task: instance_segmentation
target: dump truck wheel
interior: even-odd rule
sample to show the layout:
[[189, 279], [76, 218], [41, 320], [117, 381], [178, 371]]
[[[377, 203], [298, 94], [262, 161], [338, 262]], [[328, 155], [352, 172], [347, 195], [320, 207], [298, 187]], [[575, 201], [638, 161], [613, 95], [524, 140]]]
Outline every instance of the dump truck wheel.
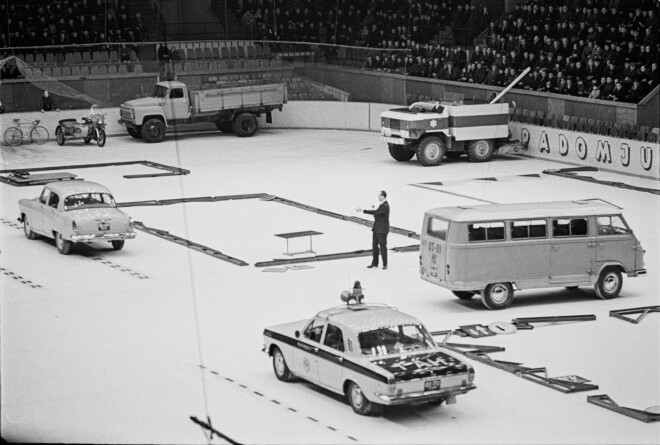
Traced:
[[404, 146], [396, 144], [388, 144], [389, 152], [392, 157], [397, 161], [402, 162], [407, 162], [415, 156], [415, 152]]
[[138, 129], [128, 128], [127, 130], [130, 136], [137, 139], [141, 139], [142, 137], [141, 131]]
[[440, 138], [433, 136], [424, 139], [419, 145], [417, 152], [417, 160], [424, 166], [436, 166], [441, 163], [445, 154], [445, 144]]
[[258, 127], [258, 123], [256, 118], [254, 115], [247, 113], [242, 113], [235, 117], [233, 121], [232, 126], [233, 131], [237, 136], [242, 137], [249, 137], [253, 136], [256, 132]]
[[164, 139], [165, 135], [166, 128], [164, 123], [161, 119], [153, 118], [147, 121], [142, 127], [142, 136], [147, 142], [151, 143], [160, 142]]
[[216, 124], [217, 129], [224, 133], [233, 133], [232, 122], [224, 121], [217, 121]]
[[494, 151], [494, 144], [492, 140], [477, 140], [475, 141], [471, 141], [468, 145], [468, 149], [467, 151], [469, 160], [472, 162], [484, 162], [488, 161], [492, 158]]

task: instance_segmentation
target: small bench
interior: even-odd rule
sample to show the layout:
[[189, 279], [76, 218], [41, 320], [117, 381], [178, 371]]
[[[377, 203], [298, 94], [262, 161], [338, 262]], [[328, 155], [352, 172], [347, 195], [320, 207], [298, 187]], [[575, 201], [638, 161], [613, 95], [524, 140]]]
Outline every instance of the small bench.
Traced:
[[[312, 237], [318, 235], [322, 235], [322, 232], [313, 231], [304, 231], [288, 233], [278, 234], [274, 236], [286, 239], [287, 249], [284, 255], [292, 256], [294, 255], [306, 253], [317, 253], [313, 249], [312, 241]], [[289, 239], [294, 238], [304, 237], [309, 236], [309, 249], [305, 251], [297, 252], [289, 252]]]

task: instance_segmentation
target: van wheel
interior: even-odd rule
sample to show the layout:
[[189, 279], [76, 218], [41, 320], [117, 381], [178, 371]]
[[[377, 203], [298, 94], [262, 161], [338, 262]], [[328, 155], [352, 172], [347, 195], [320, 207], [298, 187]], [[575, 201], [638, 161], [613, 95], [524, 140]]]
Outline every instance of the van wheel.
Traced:
[[445, 144], [440, 138], [433, 136], [424, 139], [419, 145], [417, 152], [417, 158], [422, 166], [436, 166], [441, 163], [445, 154]]
[[361, 389], [357, 384], [353, 382], [349, 382], [348, 387], [347, 395], [348, 401], [351, 406], [356, 413], [362, 415], [366, 416], [371, 414], [375, 411], [373, 403], [368, 400], [364, 394]]
[[388, 144], [389, 152], [392, 158], [394, 158], [396, 161], [403, 162], [409, 161], [413, 157], [415, 156], [415, 152], [404, 146], [396, 144]]
[[292, 381], [294, 377], [287, 365], [281, 350], [276, 346], [273, 351], [272, 356], [273, 369], [276, 376], [280, 381], [288, 382]]
[[247, 113], [242, 113], [235, 117], [232, 123], [232, 127], [233, 131], [237, 136], [242, 137], [249, 137], [253, 136], [256, 132], [258, 127], [258, 123], [256, 118], [254, 115]]
[[488, 309], [495, 310], [503, 309], [511, 305], [514, 294], [512, 285], [509, 283], [495, 283], [493, 284], [489, 284], [481, 293], [482, 302]]
[[494, 144], [492, 140], [487, 140], [478, 140], [469, 142], [467, 151], [468, 157], [471, 162], [484, 162], [488, 161], [492, 158], [494, 151]]
[[452, 291], [453, 294], [460, 299], [464, 300], [468, 300], [472, 298], [473, 298], [474, 294], [473, 292], [467, 291]]
[[152, 143], [160, 142], [164, 139], [165, 135], [166, 128], [164, 123], [162, 120], [155, 118], [150, 118], [142, 127], [142, 136], [147, 142]]
[[622, 277], [620, 272], [616, 267], [609, 266], [602, 271], [595, 285], [596, 294], [603, 299], [611, 299], [618, 296], [622, 287]]

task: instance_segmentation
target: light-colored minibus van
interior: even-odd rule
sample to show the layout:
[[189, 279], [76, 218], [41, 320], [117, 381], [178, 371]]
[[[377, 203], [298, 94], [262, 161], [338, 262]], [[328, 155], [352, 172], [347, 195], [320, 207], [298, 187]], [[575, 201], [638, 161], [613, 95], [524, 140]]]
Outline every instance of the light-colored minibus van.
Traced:
[[511, 305], [515, 290], [545, 287], [562, 287], [571, 288], [594, 285], [597, 296], [606, 300], [618, 296], [622, 286], [622, 272], [631, 277], [645, 274], [642, 247], [623, 217], [621, 208], [602, 200], [588, 200], [534, 203], [483, 205], [436, 208], [425, 212], [420, 247], [420, 272], [422, 279], [451, 290], [459, 298], [468, 299], [480, 293], [484, 305], [490, 309], [502, 309]]

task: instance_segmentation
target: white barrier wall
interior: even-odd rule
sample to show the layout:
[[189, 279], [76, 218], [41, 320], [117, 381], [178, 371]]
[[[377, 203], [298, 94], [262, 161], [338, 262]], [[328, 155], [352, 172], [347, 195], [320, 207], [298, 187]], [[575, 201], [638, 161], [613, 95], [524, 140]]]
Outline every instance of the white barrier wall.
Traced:
[[595, 167], [601, 169], [653, 179], [660, 180], [660, 144], [579, 132], [556, 128], [552, 128], [517, 122], [510, 122], [510, 128], [513, 139], [518, 139], [524, 143], [528, 143], [528, 150], [526, 154], [533, 157], [570, 163], [575, 165]]

